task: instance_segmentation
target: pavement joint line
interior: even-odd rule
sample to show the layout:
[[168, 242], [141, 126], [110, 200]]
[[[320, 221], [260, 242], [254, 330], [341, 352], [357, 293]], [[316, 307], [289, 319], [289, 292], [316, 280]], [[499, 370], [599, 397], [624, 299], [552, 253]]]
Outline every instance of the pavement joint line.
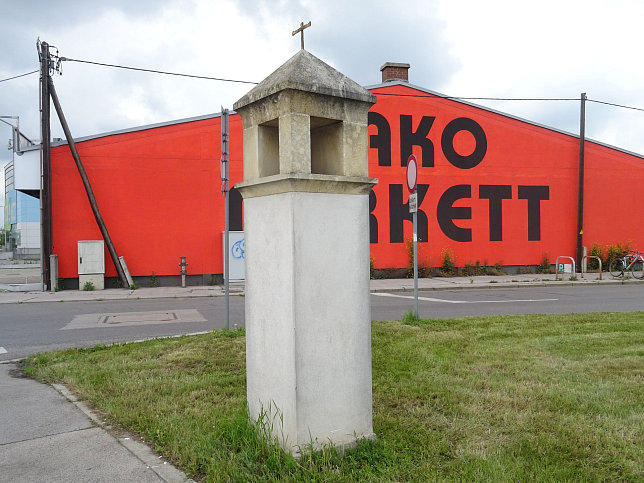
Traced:
[[31, 441], [37, 441], [41, 439], [49, 438], [55, 436], [66, 434], [68, 434], [85, 431], [95, 429], [95, 426], [88, 426], [90, 427], [76, 429], [67, 431], [56, 432], [37, 436], [38, 437], [29, 438], [21, 440], [12, 441], [5, 443], [0, 443], [0, 447], [4, 446], [9, 445]]
[[[132, 435], [126, 432], [121, 437], [117, 437], [110, 433], [112, 426], [101, 420], [95, 412], [84, 402], [80, 400], [63, 384], [54, 384], [51, 386], [82, 412], [97, 426], [104, 431], [160, 477], [164, 481], [168, 483], [182, 483], [186, 482], [195, 483], [192, 479], [188, 478], [184, 473], [158, 455], [148, 446], [135, 440]], [[162, 460], [163, 464], [158, 463]]]

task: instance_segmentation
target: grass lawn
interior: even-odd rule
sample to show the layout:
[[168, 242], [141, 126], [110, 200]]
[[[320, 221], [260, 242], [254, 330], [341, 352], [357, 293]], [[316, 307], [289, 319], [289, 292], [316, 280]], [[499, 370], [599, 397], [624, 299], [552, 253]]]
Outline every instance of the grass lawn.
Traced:
[[502, 316], [420, 321], [416, 323], [380, 322], [372, 325], [373, 357], [374, 428], [378, 441], [361, 443], [343, 456], [330, 449], [295, 460], [261, 437], [260, 431], [246, 421], [244, 331], [211, 333], [204, 335], [42, 354], [28, 358], [25, 369], [40, 380], [64, 383], [102, 412], [111, 423], [141, 435], [145, 440], [195, 479], [210, 481], [513, 481], [644, 481], [644, 312], [561, 315]]

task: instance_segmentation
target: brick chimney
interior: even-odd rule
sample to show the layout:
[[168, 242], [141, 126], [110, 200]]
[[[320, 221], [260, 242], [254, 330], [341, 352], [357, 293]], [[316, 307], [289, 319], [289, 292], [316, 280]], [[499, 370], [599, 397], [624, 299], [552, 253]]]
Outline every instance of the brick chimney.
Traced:
[[401, 81], [408, 82], [408, 71], [411, 65], [407, 63], [402, 63], [386, 62], [380, 69], [382, 73], [382, 83], [393, 81]]

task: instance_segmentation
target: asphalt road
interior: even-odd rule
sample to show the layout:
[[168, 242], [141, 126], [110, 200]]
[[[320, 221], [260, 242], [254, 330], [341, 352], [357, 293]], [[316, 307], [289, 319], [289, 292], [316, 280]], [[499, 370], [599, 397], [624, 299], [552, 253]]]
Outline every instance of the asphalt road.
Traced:
[[[225, 323], [224, 297], [202, 297], [84, 302], [5, 304], [0, 309], [0, 361], [22, 358], [35, 353], [69, 347], [82, 347], [201, 332], [224, 327]], [[610, 312], [628, 312], [644, 310], [644, 293], [640, 285], [595, 285], [579, 287], [527, 287], [512, 289], [453, 290], [421, 291], [419, 299], [419, 315], [424, 318], [441, 318], [480, 315], [541, 313]], [[405, 312], [413, 310], [413, 294], [407, 291], [371, 294], [373, 320], [399, 320]], [[230, 327], [243, 326], [244, 314], [244, 297], [232, 296], [230, 300]]]
[[[90, 347], [96, 345], [202, 332], [225, 327], [225, 301], [223, 297], [200, 297], [196, 298], [182, 298], [122, 300], [86, 302], [31, 303], [27, 304], [5, 304], [0, 307], [0, 361], [22, 358], [35, 353], [71, 347]], [[244, 315], [244, 297], [230, 296], [230, 327], [243, 325]], [[201, 317], [201, 322], [194, 317], [183, 317], [183, 311], [196, 311]], [[127, 320], [121, 315], [108, 318], [109, 314], [132, 314]], [[92, 315], [96, 323], [91, 324]]]
[[[574, 286], [526, 287], [507, 289], [457, 290], [424, 291], [419, 293], [419, 318], [443, 318], [488, 315], [550, 313], [619, 312], [630, 312], [644, 310], [644, 291], [640, 285], [593, 285], [591, 286]], [[414, 310], [413, 293], [392, 292], [388, 294], [372, 294], [372, 320], [385, 320], [400, 319], [403, 313]]]

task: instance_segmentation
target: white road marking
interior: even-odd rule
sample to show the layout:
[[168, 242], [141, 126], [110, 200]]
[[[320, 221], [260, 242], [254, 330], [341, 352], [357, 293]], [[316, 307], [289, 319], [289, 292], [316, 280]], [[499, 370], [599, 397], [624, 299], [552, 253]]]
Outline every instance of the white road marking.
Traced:
[[[501, 300], [481, 300], [477, 301], [459, 300], [451, 300], [427, 297], [420, 297], [419, 295], [418, 300], [441, 303], [458, 304], [466, 304], [489, 303], [507, 303], [530, 302], [542, 302], [557, 301], [560, 300], [556, 298], [536, 299], [523, 299]], [[399, 298], [414, 299], [414, 295], [402, 295], [385, 293], [381, 293], [372, 293], [372, 295], [378, 296]]]
[[5, 349], [6, 348], [0, 346], [0, 354], [4, 354], [9, 352]]

